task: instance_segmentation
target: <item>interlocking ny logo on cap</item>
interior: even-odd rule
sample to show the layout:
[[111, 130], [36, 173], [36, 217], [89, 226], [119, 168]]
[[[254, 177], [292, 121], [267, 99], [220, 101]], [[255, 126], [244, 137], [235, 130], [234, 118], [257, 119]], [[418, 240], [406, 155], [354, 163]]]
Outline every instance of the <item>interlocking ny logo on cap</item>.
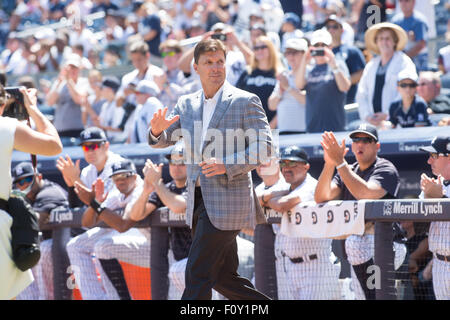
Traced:
[[114, 170], [118, 170], [121, 169], [121, 163], [115, 163], [113, 166]]
[[367, 130], [367, 128], [366, 124], [361, 124], [359, 128], [362, 130]]
[[84, 131], [83, 134], [83, 138], [86, 139], [86, 140], [91, 138], [91, 132], [89, 131]]
[[296, 148], [292, 147], [289, 147], [285, 149], [285, 152], [289, 154], [291, 154], [294, 150]]
[[19, 176], [23, 174], [23, 170], [22, 167], [17, 167], [16, 170], [16, 175]]

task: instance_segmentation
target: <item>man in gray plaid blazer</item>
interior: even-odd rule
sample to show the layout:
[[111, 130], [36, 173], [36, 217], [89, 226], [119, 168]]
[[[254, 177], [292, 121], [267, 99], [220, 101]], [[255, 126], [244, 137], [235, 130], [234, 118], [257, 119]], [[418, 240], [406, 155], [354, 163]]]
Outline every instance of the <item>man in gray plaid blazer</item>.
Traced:
[[242, 228], [254, 228], [257, 223], [265, 223], [265, 218], [254, 191], [251, 172], [260, 163], [271, 156], [272, 148], [272, 137], [265, 113], [257, 96], [234, 87], [225, 81], [225, 65], [226, 49], [221, 41], [207, 38], [198, 43], [194, 52], [194, 68], [200, 77], [203, 90], [180, 98], [169, 119], [166, 119], [167, 108], [157, 111], [151, 120], [149, 132], [149, 143], [152, 147], [161, 148], [174, 144], [182, 136], [185, 144], [187, 172], [187, 187], [188, 195], [186, 213], [187, 224], [192, 228], [193, 240], [186, 268], [186, 288], [181, 299], [211, 299], [212, 288], [230, 299], [269, 299], [256, 290], [248, 279], [239, 276], [237, 272], [238, 264], [236, 237]]

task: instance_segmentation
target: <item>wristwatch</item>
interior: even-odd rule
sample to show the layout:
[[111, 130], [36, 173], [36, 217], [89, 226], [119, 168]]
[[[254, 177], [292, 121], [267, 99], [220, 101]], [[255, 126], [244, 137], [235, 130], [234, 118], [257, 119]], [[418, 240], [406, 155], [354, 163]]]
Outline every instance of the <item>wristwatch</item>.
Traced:
[[90, 203], [90, 207], [93, 208], [95, 212], [99, 215], [107, 208], [105, 207], [95, 199], [93, 199]]
[[336, 65], [336, 67], [332, 69], [332, 73], [336, 75], [336, 74], [340, 72], [339, 66], [338, 68]]

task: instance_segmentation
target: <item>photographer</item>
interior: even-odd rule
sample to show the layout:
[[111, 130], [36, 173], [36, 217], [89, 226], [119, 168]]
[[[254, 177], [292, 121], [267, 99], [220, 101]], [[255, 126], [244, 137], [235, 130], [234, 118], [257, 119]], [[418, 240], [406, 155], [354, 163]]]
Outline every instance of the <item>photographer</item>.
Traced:
[[[13, 223], [13, 219], [8, 212], [8, 199], [10, 198], [11, 184], [11, 158], [13, 149], [24, 152], [49, 156], [59, 154], [62, 150], [62, 145], [60, 139], [56, 130], [46, 117], [38, 110], [36, 103], [36, 89], [20, 89], [24, 99], [24, 105], [28, 114], [35, 123], [36, 130], [32, 130], [27, 125], [9, 117], [0, 117], [1, 156], [0, 161], [0, 181], [2, 181], [0, 189], [0, 299], [12, 299], [29, 285], [33, 280], [31, 269], [23, 272], [14, 264], [13, 255], [13, 248], [11, 242], [11, 227]], [[4, 111], [9, 109], [6, 105], [6, 93], [4, 88], [0, 84], [0, 115], [3, 115]]]
[[[309, 133], [328, 131], [344, 131], [346, 122], [344, 107], [347, 92], [350, 88], [351, 84], [349, 72], [345, 62], [335, 57], [331, 48], [332, 38], [329, 32], [324, 30], [317, 30], [312, 34], [311, 43], [311, 47], [304, 54], [302, 63], [296, 74], [296, 84], [299, 89], [306, 89], [306, 131]], [[313, 57], [315, 63], [312, 67], [308, 65]]]

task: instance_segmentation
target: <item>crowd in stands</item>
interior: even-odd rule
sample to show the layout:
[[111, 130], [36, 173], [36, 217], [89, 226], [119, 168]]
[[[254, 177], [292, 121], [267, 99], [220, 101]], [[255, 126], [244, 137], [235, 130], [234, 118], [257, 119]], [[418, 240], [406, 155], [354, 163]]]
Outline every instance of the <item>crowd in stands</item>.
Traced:
[[[144, 131], [154, 111], [165, 106], [171, 110], [181, 95], [192, 93], [200, 88], [199, 79], [193, 68], [193, 46], [202, 38], [217, 37], [227, 44], [227, 82], [258, 95], [265, 110], [272, 129], [278, 129], [283, 134], [350, 130], [363, 121], [384, 129], [448, 124], [450, 109], [448, 80], [441, 81], [450, 70], [448, 3], [434, 4], [430, 1], [306, 0], [294, 3], [287, 1], [215, 0], [205, 3], [196, 0], [156, 1], [101, 0], [97, 1], [18, 1], [3, 3], [0, 13], [0, 45], [1, 49], [0, 66], [7, 85], [22, 85], [39, 88], [39, 105], [51, 118], [62, 137], [77, 137], [83, 129], [95, 125], [105, 130], [111, 143], [133, 143], [146, 141]], [[355, 103], [360, 121], [347, 121], [345, 107]]]
[[[2, 2], [0, 13], [0, 83], [7, 86], [21, 85], [38, 88], [38, 105], [52, 121], [67, 146], [74, 139], [83, 145], [83, 151], [96, 150], [103, 156], [98, 159], [85, 159], [89, 165], [82, 170], [68, 158], [60, 158], [56, 163], [70, 191], [64, 197], [72, 208], [75, 197], [80, 206], [92, 204], [84, 216], [83, 227], [92, 227], [99, 219], [115, 230], [90, 230], [72, 238], [68, 246], [68, 258], [86, 269], [75, 271], [76, 283], [84, 289], [84, 297], [94, 299], [130, 299], [129, 292], [123, 289], [123, 274], [119, 280], [110, 275], [120, 269], [116, 256], [110, 256], [110, 243], [103, 240], [132, 241], [119, 234], [132, 233], [134, 224], [156, 208], [173, 205], [183, 192], [184, 162], [168, 158], [173, 182], [161, 186], [161, 168], [151, 162], [146, 164], [143, 181], [134, 166], [109, 150], [110, 144], [147, 143], [149, 123], [156, 111], [168, 107], [169, 114], [181, 96], [201, 89], [200, 80], [194, 69], [194, 46], [200, 39], [215, 38], [222, 40], [227, 47], [226, 74], [228, 83], [259, 96], [271, 128], [285, 135], [346, 131], [355, 130], [362, 122], [371, 124], [375, 132], [409, 127], [450, 126], [450, 4], [443, 1], [395, 0], [209, 0], [137, 0], [17, 0]], [[81, 184], [89, 189], [95, 182], [98, 188], [119, 190], [107, 201], [109, 205], [98, 219], [91, 199], [83, 201]], [[182, 267], [168, 276], [182, 278], [190, 237], [187, 229], [172, 233], [181, 253], [173, 259]], [[304, 168], [301, 178], [308, 176], [309, 160], [301, 158], [283, 163], [277, 176], [296, 167]], [[356, 146], [371, 144], [376, 153], [378, 138], [377, 133], [375, 140], [359, 135], [353, 142]], [[404, 222], [405, 238], [423, 240], [423, 234]], [[44, 294], [35, 288], [27, 292], [37, 300], [53, 289], [46, 287]], [[142, 201], [139, 212], [134, 212], [126, 205], [140, 197]], [[135, 237], [148, 249], [150, 238], [149, 233]], [[103, 288], [96, 281], [95, 267], [102, 270]], [[348, 112], [354, 109], [360, 119], [349, 122]], [[90, 255], [96, 251], [100, 265], [94, 266]], [[45, 276], [39, 268], [34, 276], [42, 282]], [[107, 187], [96, 180], [98, 172], [102, 174]], [[325, 240], [324, 251], [331, 251], [331, 241]], [[416, 250], [415, 244], [408, 243], [408, 255]], [[43, 245], [48, 258], [51, 243]], [[15, 183], [26, 177], [17, 173]], [[321, 298], [319, 291], [307, 297]], [[181, 284], [174, 296], [179, 296], [183, 289]], [[151, 193], [153, 204], [146, 203]], [[125, 211], [124, 220], [116, 218]], [[250, 259], [242, 253], [241, 260]], [[297, 298], [287, 294], [286, 299]], [[335, 270], [332, 262], [328, 267]]]

